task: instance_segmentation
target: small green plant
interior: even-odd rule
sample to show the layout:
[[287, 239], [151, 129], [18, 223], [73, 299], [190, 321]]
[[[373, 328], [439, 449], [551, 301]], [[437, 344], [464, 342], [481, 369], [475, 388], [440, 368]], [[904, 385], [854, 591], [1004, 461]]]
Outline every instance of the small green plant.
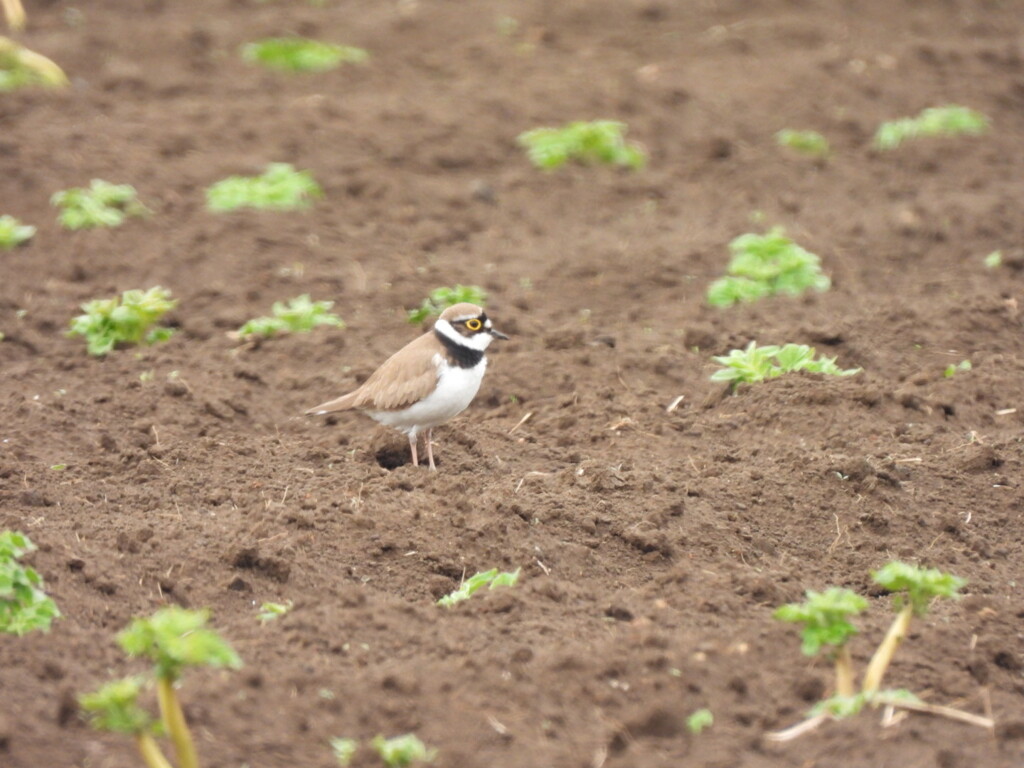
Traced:
[[158, 701], [163, 724], [174, 746], [179, 768], [198, 768], [198, 756], [175, 687], [186, 668], [200, 666], [237, 669], [242, 663], [232, 648], [213, 630], [206, 627], [210, 612], [203, 610], [188, 610], [174, 605], [157, 611], [152, 617], [135, 619], [118, 637], [119, 644], [129, 656], [146, 658], [153, 662], [153, 675], [156, 680]]
[[293, 606], [292, 600], [285, 603], [265, 602], [261, 604], [258, 616], [260, 622], [265, 624], [275, 620], [288, 613]]
[[486, 572], [480, 572], [468, 579], [464, 580], [458, 589], [438, 600], [437, 604], [444, 607], [450, 607], [469, 598], [472, 594], [485, 587], [491, 589], [514, 586], [518, 581], [520, 569], [517, 569], [513, 572], [499, 572], [497, 567]]
[[878, 128], [874, 138], [874, 146], [881, 150], [893, 150], [906, 141], [922, 137], [969, 135], [980, 135], [989, 129], [989, 120], [985, 115], [970, 108], [957, 105], [947, 105], [923, 110], [918, 116], [884, 123]]
[[780, 294], [795, 296], [808, 290], [825, 291], [831, 286], [831, 280], [821, 272], [819, 257], [803, 248], [786, 236], [783, 228], [777, 226], [764, 235], [748, 233], [735, 238], [729, 245], [731, 257], [727, 270], [727, 276], [712, 283], [707, 292], [708, 303], [717, 307], [728, 307], [738, 302], [750, 302], [772, 295]]
[[88, 716], [92, 726], [98, 730], [120, 733], [133, 736], [147, 768], [171, 768], [170, 762], [166, 758], [153, 737], [160, 732], [160, 724], [137, 701], [145, 682], [144, 676], [135, 676], [109, 682], [96, 691], [78, 696], [79, 704]]
[[331, 738], [330, 743], [334, 756], [339, 765], [346, 766], [350, 765], [352, 759], [358, 749], [358, 741], [350, 738]]
[[875, 582], [895, 595], [894, 604], [898, 612], [887, 634], [871, 659], [865, 673], [862, 691], [869, 694], [877, 691], [895, 652], [905, 637], [913, 616], [924, 616], [933, 600], [940, 597], [954, 598], [967, 582], [963, 579], [936, 569], [927, 569], [900, 562], [891, 562], [882, 568], [872, 573], [872, 577]]
[[152, 344], [169, 339], [174, 333], [173, 328], [152, 327], [161, 317], [177, 305], [169, 290], [156, 286], [145, 291], [131, 290], [125, 291], [120, 298], [92, 300], [82, 305], [83, 314], [72, 319], [68, 336], [85, 336], [89, 354], [96, 356], [106, 355], [119, 344]]
[[259, 317], [248, 321], [239, 329], [238, 334], [243, 337], [254, 336], [273, 337], [280, 333], [302, 333], [311, 331], [315, 327], [324, 325], [345, 328], [344, 322], [336, 315], [330, 312], [334, 302], [328, 301], [312, 301], [307, 293], [286, 302], [275, 302], [272, 306], [272, 316]]
[[823, 357], [815, 359], [816, 349], [807, 345], [787, 344], [781, 347], [772, 345], [759, 348], [754, 340], [743, 350], [734, 349], [726, 356], [716, 356], [711, 359], [724, 366], [711, 376], [711, 380], [729, 382], [733, 389], [741, 383], [755, 383], [774, 378], [789, 373], [801, 371], [838, 376], [849, 376], [858, 373], [861, 369], [840, 369], [835, 362], [835, 358]]
[[823, 592], [807, 591], [805, 603], [783, 605], [775, 611], [774, 616], [783, 621], [802, 624], [802, 652], [809, 656], [817, 655], [823, 647], [831, 647], [835, 670], [837, 696], [849, 697], [855, 694], [854, 670], [847, 642], [857, 631], [848, 618], [858, 614], [869, 606], [866, 599], [847, 589], [831, 588]]
[[61, 615], [54, 601], [45, 594], [43, 580], [35, 570], [18, 562], [21, 557], [35, 550], [35, 546], [25, 534], [13, 531], [5, 531], [0, 534], [0, 631], [21, 636], [33, 630], [48, 631], [53, 620]]
[[1002, 266], [1003, 258], [1001, 250], [995, 250], [984, 257], [983, 263], [987, 269], [994, 269]]
[[296, 171], [291, 164], [284, 163], [270, 163], [263, 174], [258, 176], [232, 176], [215, 183], [206, 190], [207, 208], [214, 212], [227, 212], [242, 208], [285, 211], [308, 208], [314, 200], [323, 196], [322, 190], [309, 171]]
[[333, 69], [344, 63], [364, 63], [369, 57], [367, 52], [360, 48], [317, 41], [299, 37], [282, 37], [265, 39], [245, 45], [242, 50], [243, 58], [247, 61], [260, 64], [274, 70], [290, 72], [320, 72]]
[[35, 86], [46, 87], [64, 87], [68, 85], [68, 79], [58, 65], [48, 58], [26, 48], [7, 37], [0, 36], [0, 93], [12, 91], [22, 88]]
[[775, 137], [778, 144], [800, 154], [815, 158], [823, 158], [828, 156], [830, 152], [829, 142], [822, 134], [811, 130], [805, 130], [783, 129], [776, 133]]
[[453, 287], [440, 287], [432, 291], [419, 308], [408, 312], [408, 322], [415, 324], [421, 323], [430, 317], [438, 316], [448, 307], [465, 302], [478, 305], [482, 305], [486, 302], [487, 294], [480, 286], [472, 286], [457, 285]]
[[418, 763], [429, 763], [434, 761], [437, 755], [437, 749], [428, 747], [416, 736], [411, 733], [389, 739], [385, 739], [382, 735], [378, 735], [371, 741], [371, 745], [378, 753], [385, 764], [391, 768], [402, 768]]
[[0, 250], [10, 250], [26, 242], [36, 234], [37, 229], [33, 226], [23, 224], [14, 217], [9, 215], [0, 216]]
[[945, 378], [952, 378], [959, 372], [964, 372], [972, 370], [972, 365], [971, 361], [966, 359], [957, 364], [951, 364], [945, 369], [943, 374]]
[[644, 166], [647, 158], [643, 147], [635, 142], [627, 142], [624, 137], [628, 127], [623, 123], [609, 120], [599, 120], [590, 122], [577, 121], [560, 128], [543, 127], [527, 131], [518, 136], [517, 142], [527, 150], [528, 157], [535, 167], [547, 170], [558, 168], [571, 160], [590, 165], [599, 164], [624, 166], [637, 170]]
[[92, 179], [89, 188], [72, 188], [55, 193], [51, 198], [51, 204], [60, 209], [58, 220], [63, 227], [72, 230], [76, 230], [100, 227], [117, 227], [124, 223], [127, 218], [145, 215], [150, 212], [138, 199], [136, 190], [129, 184], [113, 184], [100, 179]]
[[686, 725], [687, 729], [691, 734], [698, 735], [713, 725], [714, 719], [713, 714], [710, 709], [705, 708], [701, 708], [692, 713], [686, 720]]

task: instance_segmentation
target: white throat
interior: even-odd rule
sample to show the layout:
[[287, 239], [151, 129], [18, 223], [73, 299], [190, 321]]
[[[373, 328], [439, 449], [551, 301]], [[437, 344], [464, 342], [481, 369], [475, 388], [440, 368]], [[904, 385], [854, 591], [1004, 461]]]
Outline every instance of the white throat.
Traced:
[[477, 333], [469, 337], [464, 336], [456, 331], [448, 321], [440, 318], [435, 324], [434, 329], [448, 339], [461, 346], [471, 349], [483, 352], [489, 345], [494, 338], [489, 332]]

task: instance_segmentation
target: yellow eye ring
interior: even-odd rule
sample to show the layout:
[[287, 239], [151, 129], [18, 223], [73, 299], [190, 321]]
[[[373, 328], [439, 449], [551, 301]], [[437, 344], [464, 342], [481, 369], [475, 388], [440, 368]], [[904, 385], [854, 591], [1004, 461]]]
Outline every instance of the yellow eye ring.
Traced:
[[476, 318], [468, 319], [465, 324], [468, 330], [473, 331], [479, 331], [482, 327], [482, 323], [480, 319]]

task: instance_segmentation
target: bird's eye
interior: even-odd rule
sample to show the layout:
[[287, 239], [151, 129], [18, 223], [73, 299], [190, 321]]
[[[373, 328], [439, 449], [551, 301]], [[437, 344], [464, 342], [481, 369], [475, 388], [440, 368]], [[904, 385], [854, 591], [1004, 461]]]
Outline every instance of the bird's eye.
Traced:
[[480, 319], [476, 318], [468, 319], [465, 324], [468, 330], [473, 331], [479, 331], [482, 327], [482, 323]]

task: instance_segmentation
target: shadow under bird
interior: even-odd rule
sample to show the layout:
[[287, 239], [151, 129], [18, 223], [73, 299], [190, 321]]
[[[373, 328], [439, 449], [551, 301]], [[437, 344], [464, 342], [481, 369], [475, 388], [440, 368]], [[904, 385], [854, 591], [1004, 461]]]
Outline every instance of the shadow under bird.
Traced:
[[426, 432], [426, 451], [430, 469], [436, 470], [432, 449], [432, 429], [461, 413], [477, 394], [487, 367], [486, 349], [494, 339], [508, 339], [506, 335], [495, 329], [484, 310], [475, 304], [459, 303], [444, 310], [432, 329], [408, 344], [389, 358], [356, 390], [305, 411], [309, 415], [319, 415], [355, 409], [364, 412], [380, 423], [403, 432], [408, 436], [413, 464], [418, 466], [417, 437]]

